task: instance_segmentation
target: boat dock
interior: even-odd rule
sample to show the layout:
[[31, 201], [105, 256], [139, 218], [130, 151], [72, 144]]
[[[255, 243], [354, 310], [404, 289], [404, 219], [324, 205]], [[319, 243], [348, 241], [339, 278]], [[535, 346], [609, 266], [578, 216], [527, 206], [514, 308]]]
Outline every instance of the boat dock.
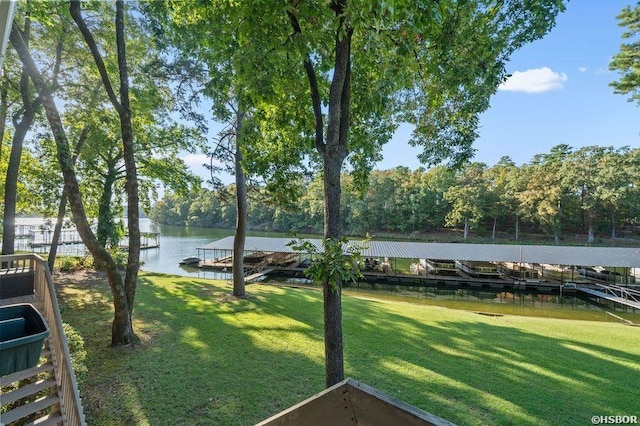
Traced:
[[[602, 283], [580, 274], [580, 268], [586, 265], [605, 265], [623, 270], [618, 276], [628, 285], [635, 283], [635, 277], [629, 273], [631, 268], [640, 267], [640, 251], [636, 248], [615, 248], [560, 246], [526, 246], [485, 244], [429, 243], [398, 241], [366, 241], [361, 252], [362, 260], [360, 267], [365, 282], [374, 285], [397, 285], [421, 287], [444, 287], [495, 290], [502, 291], [523, 290], [548, 294], [576, 294], [578, 288], [602, 292]], [[254, 281], [270, 274], [288, 278], [305, 278], [304, 271], [314, 260], [323, 247], [320, 239], [308, 240], [317, 250], [312, 253], [297, 252], [291, 246], [292, 238], [246, 237], [243, 266], [246, 277]], [[232, 271], [233, 237], [227, 237], [198, 248], [198, 268]], [[399, 259], [409, 259], [413, 262], [410, 269], [406, 261], [399, 263]], [[639, 296], [637, 301], [628, 305], [638, 309]], [[610, 298], [617, 297], [609, 293]]]

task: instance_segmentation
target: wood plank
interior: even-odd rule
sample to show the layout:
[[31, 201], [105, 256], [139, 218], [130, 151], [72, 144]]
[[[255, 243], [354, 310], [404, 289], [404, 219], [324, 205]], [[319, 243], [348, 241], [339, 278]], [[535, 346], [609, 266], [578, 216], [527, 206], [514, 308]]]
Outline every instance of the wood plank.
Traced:
[[245, 278], [245, 282], [248, 283], [261, 277], [267, 275], [272, 272], [273, 272], [274, 268], [269, 268], [261, 271], [257, 273], [252, 274], [246, 277]]
[[2, 404], [4, 405], [9, 404], [26, 397], [37, 394], [37, 393], [50, 388], [55, 388], [56, 384], [55, 380], [51, 378], [47, 378], [49, 379], [41, 380], [32, 384], [23, 386], [13, 391], [3, 394], [2, 395]]
[[7, 375], [1, 377], [3, 385], [6, 385], [35, 376], [41, 373], [45, 373], [47, 372], [52, 373], [54, 369], [53, 363], [48, 363], [40, 365], [27, 369], [21, 370], [17, 372]]
[[35, 425], [40, 426], [55, 426], [63, 424], [63, 419], [58, 411], [57, 413], [52, 413], [38, 419], [31, 423], [28, 423], [27, 426]]
[[25, 405], [21, 406], [2, 414], [2, 420], [3, 424], [9, 424], [17, 421], [37, 412], [59, 403], [59, 399], [57, 395], [50, 395]]

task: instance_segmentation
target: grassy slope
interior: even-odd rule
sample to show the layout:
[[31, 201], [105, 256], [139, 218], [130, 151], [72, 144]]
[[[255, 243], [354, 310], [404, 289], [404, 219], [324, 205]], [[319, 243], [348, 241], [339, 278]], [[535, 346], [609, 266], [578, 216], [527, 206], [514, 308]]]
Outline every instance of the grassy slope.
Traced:
[[[147, 274], [140, 279], [135, 316], [137, 329], [145, 344], [129, 350], [107, 349], [112, 316], [107, 286], [84, 283], [60, 286], [64, 320], [76, 327], [85, 338], [89, 374], [82, 387], [88, 423], [95, 425], [253, 424], [323, 390], [322, 295], [316, 290], [253, 285], [248, 288], [249, 300], [235, 300], [229, 297], [229, 287], [220, 282]], [[496, 318], [436, 307], [344, 297], [344, 320], [346, 374], [437, 415], [462, 425], [485, 424], [588, 424], [592, 415], [640, 415], [636, 392], [640, 385], [640, 328], [608, 323], [508, 316]]]

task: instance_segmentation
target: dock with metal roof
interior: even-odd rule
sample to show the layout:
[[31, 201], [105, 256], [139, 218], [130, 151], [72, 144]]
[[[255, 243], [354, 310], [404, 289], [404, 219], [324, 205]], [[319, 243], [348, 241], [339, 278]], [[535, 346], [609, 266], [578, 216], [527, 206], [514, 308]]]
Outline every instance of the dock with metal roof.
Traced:
[[[564, 265], [578, 265], [635, 268], [640, 268], [640, 248], [587, 247], [573, 246], [482, 244], [413, 242], [405, 241], [383, 241], [372, 240], [365, 242], [361, 257], [412, 259], [452, 259], [462, 261], [472, 261], [530, 263]], [[296, 238], [252, 237], [247, 237], [245, 241], [245, 251], [281, 253], [300, 253], [289, 245]], [[210, 243], [202, 247], [198, 247], [197, 251], [233, 251], [233, 237], [231, 236]], [[322, 239], [304, 239], [314, 245], [318, 253], [322, 252]], [[353, 240], [346, 244], [362, 243], [361, 241]]]

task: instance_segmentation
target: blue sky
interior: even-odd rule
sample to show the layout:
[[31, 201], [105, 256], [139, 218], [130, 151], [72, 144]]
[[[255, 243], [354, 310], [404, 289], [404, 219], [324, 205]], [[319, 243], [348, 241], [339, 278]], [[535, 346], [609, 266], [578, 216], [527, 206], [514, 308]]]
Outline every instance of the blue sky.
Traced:
[[[640, 147], [640, 105], [628, 102], [626, 96], [615, 94], [608, 84], [618, 78], [618, 74], [609, 70], [609, 61], [619, 50], [624, 29], [618, 26], [617, 16], [624, 7], [636, 3], [619, 0], [573, 0], [568, 3], [565, 12], [558, 16], [555, 28], [542, 39], [525, 46], [513, 55], [506, 69], [513, 77], [492, 97], [490, 109], [481, 116], [479, 137], [473, 145], [477, 151], [474, 160], [493, 165], [503, 156], [509, 156], [519, 165], [530, 161], [535, 154], [548, 152], [553, 146], [565, 143], [575, 148], [591, 145]], [[384, 150], [384, 158], [377, 166], [380, 170], [402, 165], [415, 169], [421, 165], [416, 157], [418, 150], [407, 145], [408, 129], [400, 130]]]
[[[506, 69], [512, 76], [492, 98], [490, 109], [481, 116], [479, 135], [474, 147], [477, 151], [474, 160], [493, 165], [503, 156], [509, 156], [519, 165], [531, 161], [534, 155], [548, 152], [554, 146], [564, 143], [576, 148], [591, 145], [622, 147], [626, 145], [640, 147], [640, 105], [627, 101], [627, 96], [615, 94], [609, 84], [618, 78], [618, 74], [609, 70], [609, 61], [619, 50], [624, 29], [618, 26], [617, 16], [625, 6], [636, 4], [628, 0], [572, 0], [567, 5], [566, 11], [558, 16], [555, 28], [542, 39], [525, 46], [513, 55]], [[417, 157], [419, 149], [408, 146], [410, 128], [403, 125], [383, 150], [383, 160], [376, 165], [377, 169], [389, 169], [400, 165], [415, 169], [421, 165]], [[189, 156], [186, 160], [198, 174], [203, 175], [200, 165], [206, 161], [202, 156]]]

